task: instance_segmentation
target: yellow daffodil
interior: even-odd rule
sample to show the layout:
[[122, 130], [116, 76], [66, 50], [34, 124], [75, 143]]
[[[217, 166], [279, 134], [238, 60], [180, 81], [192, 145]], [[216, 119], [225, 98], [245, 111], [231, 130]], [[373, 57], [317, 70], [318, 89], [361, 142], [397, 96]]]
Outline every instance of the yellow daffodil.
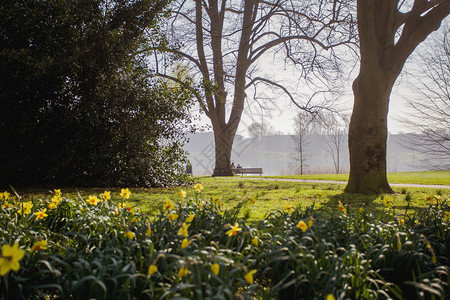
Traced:
[[251, 270], [251, 271], [244, 275], [244, 279], [250, 284], [253, 284], [254, 280], [253, 278], [253, 274], [254, 274], [258, 271], [256, 270]]
[[405, 220], [403, 219], [401, 219], [397, 222], [399, 222], [399, 225], [405, 225]]
[[445, 222], [449, 220], [450, 220], [450, 211], [446, 211], [445, 213], [444, 211], [444, 220]]
[[157, 272], [158, 270], [157, 266], [152, 264], [151, 266], [150, 264], [148, 271], [148, 275], [151, 276]]
[[96, 196], [90, 195], [87, 201], [88, 204], [93, 205], [97, 205], [100, 201]]
[[31, 247], [31, 251], [35, 251], [37, 252], [41, 250], [46, 250], [47, 248], [47, 240], [40, 240], [42, 241], [38, 241], [34, 242], [33, 246]]
[[341, 201], [339, 201], [339, 210], [345, 214], [347, 214], [347, 211], [343, 204], [342, 205]]
[[6, 200], [9, 198], [10, 194], [10, 192], [9, 194], [6, 190], [3, 194], [3, 199]]
[[218, 276], [219, 272], [220, 272], [220, 268], [219, 264], [215, 263], [216, 264], [212, 264], [211, 267], [211, 271], [214, 275]]
[[56, 203], [57, 206], [61, 200], [61, 194], [57, 194], [51, 198], [51, 201]]
[[297, 228], [302, 230], [304, 232], [306, 231], [308, 227], [306, 223], [304, 221], [300, 220], [297, 225]]
[[183, 239], [181, 246], [182, 249], [184, 249], [188, 247], [192, 242], [192, 241], [187, 239], [186, 237], [185, 239]]
[[179, 218], [178, 214], [174, 213], [168, 215], [169, 220], [174, 221]]
[[2, 247], [2, 252], [0, 258], [0, 276], [3, 276], [7, 274], [10, 270], [17, 271], [21, 268], [20, 267], [19, 261], [24, 257], [25, 253], [25, 251], [21, 249], [19, 249], [19, 245], [16, 241], [13, 246], [7, 245], [9, 244], [4, 244]]
[[121, 191], [120, 196], [124, 199], [129, 199], [131, 193], [129, 189], [127, 188], [125, 189], [121, 189]]
[[47, 208], [51, 209], [50, 210], [54, 209], [58, 206], [58, 202], [52, 202], [54, 201], [50, 202], [47, 206]]
[[211, 199], [214, 205], [219, 205], [219, 197], [215, 195], [211, 197]]
[[333, 294], [329, 294], [326, 296], [326, 300], [336, 300], [335, 296]]
[[35, 212], [36, 219], [42, 219], [48, 216], [46, 213], [46, 208], [45, 208], [41, 211], [39, 211]]
[[151, 236], [152, 232], [151, 228], [152, 227], [148, 226], [146, 232], [146, 236]]
[[360, 207], [359, 209], [359, 213], [361, 213], [361, 215], [364, 211], [363, 207]]
[[242, 230], [242, 228], [239, 228], [239, 224], [237, 223], [236, 222], [234, 226], [228, 225], [232, 228], [225, 233], [230, 237], [233, 235], [234, 235], [238, 234], [236, 233]]
[[101, 194], [100, 195], [100, 196], [103, 201], [107, 201], [111, 199], [111, 192], [109, 191], [105, 191]]
[[125, 234], [128, 239], [133, 240], [135, 237], [136, 236], [134, 232], [130, 231], [127, 231], [126, 234]]
[[190, 225], [185, 224], [187, 223], [182, 223], [182, 227], [179, 229], [178, 234], [179, 235], [183, 235], [183, 237], [187, 237], [188, 233], [188, 229]]
[[392, 208], [393, 206], [393, 198], [390, 196], [385, 196], [384, 201], [384, 203], [385, 207]]
[[200, 208], [203, 208], [204, 204], [200, 201], [198, 205], [199, 205]]
[[166, 198], [164, 201], [163, 208], [166, 210], [172, 210], [175, 206], [174, 204], [170, 199]]
[[291, 214], [294, 210], [295, 212], [295, 208], [287, 202], [286, 203], [284, 207], [284, 211], [288, 213], [289, 214]]
[[182, 190], [179, 192], [179, 196], [182, 198], [185, 198], [187, 194], [186, 193], [184, 190]]
[[15, 206], [11, 204], [6, 201], [5, 201], [3, 205], [2, 206], [3, 209], [6, 209], [14, 207]]
[[31, 212], [31, 208], [32, 210], [33, 205], [31, 201], [27, 201], [29, 202], [24, 202], [20, 204], [19, 209], [19, 213], [23, 215], [32, 213]]
[[186, 223], [191, 223], [193, 220], [195, 216], [195, 214], [191, 213], [190, 213], [188, 217], [186, 219]]
[[307, 222], [308, 227], [311, 228], [313, 224], [314, 220], [314, 219], [311, 215], [311, 218], [310, 216]]
[[251, 242], [252, 242], [253, 245], [257, 247], [259, 243], [259, 240], [255, 237], [254, 237]]
[[181, 267], [178, 273], [178, 277], [181, 278], [182, 278], [188, 275], [189, 273], [189, 272], [188, 268]]
[[198, 183], [194, 185], [194, 190], [195, 188], [196, 192], [200, 193], [204, 188], [204, 186], [200, 183]]
[[133, 214], [133, 210], [131, 205], [130, 204], [126, 202], [121, 202], [123, 203], [119, 203], [118, 206], [121, 209], [125, 209], [129, 212]]
[[55, 189], [54, 192], [55, 195], [57, 195], [61, 196], [61, 190], [59, 189]]

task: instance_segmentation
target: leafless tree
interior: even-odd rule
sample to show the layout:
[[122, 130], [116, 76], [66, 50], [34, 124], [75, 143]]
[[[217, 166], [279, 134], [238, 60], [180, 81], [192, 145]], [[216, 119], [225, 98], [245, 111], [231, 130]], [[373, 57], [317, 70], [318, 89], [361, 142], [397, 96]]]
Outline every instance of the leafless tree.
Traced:
[[327, 112], [322, 112], [320, 115], [321, 136], [326, 146], [326, 150], [332, 158], [336, 174], [339, 174], [341, 171], [341, 163], [342, 153], [345, 147], [344, 143], [346, 139], [348, 124], [348, 119], [344, 115], [340, 114], [335, 114]]
[[360, 67], [359, 74], [353, 83], [354, 101], [353, 111], [349, 128], [350, 176], [345, 191], [352, 193], [366, 193], [393, 192], [387, 180], [386, 159], [387, 125], [387, 118], [390, 96], [394, 83], [401, 72], [405, 62], [417, 46], [426, 39], [428, 35], [439, 28], [442, 21], [450, 12], [450, 0], [357, 0], [357, 15], [360, 46]]
[[316, 129], [318, 124], [317, 119], [318, 114], [312, 114], [308, 112], [304, 111], [300, 111], [296, 116], [294, 120], [294, 132], [292, 136], [294, 143], [294, 159], [298, 165], [300, 175], [303, 175], [307, 166], [307, 160], [310, 155], [307, 150], [307, 146], [310, 141], [310, 136], [315, 133], [317, 133]]
[[413, 150], [423, 153], [424, 155], [421, 160], [425, 167], [435, 170], [450, 170], [450, 30], [447, 23], [443, 30], [435, 34], [432, 39], [426, 42], [424, 46], [420, 48], [413, 60], [419, 69], [411, 71], [409, 85], [410, 90], [415, 96], [407, 100], [412, 113], [400, 120], [414, 133], [406, 135], [407, 140], [402, 143]]
[[[173, 4], [172, 15], [167, 26], [173, 38], [181, 43], [178, 49], [167, 49], [163, 43], [154, 46], [155, 58], [161, 59], [157, 54], [163, 52], [165, 58], [170, 58], [168, 53], [184, 58], [189, 67], [199, 78], [199, 84], [196, 96], [201, 109], [211, 121], [215, 140], [215, 167], [213, 176], [231, 176], [230, 158], [234, 138], [244, 110], [245, 102], [253, 97], [246, 94], [254, 93], [253, 98], [265, 87], [272, 87], [282, 92], [300, 109], [313, 112], [319, 110], [322, 104], [313, 104], [315, 99], [330, 87], [320, 90], [317, 85], [326, 86], [327, 81], [332, 79], [340, 65], [340, 61], [336, 52], [336, 47], [354, 42], [354, 21], [352, 17], [353, 0], [249, 0], [243, 1], [221, 0], [188, 1], [176, 0]], [[274, 56], [277, 60], [277, 65], [271, 65], [278, 73], [289, 66], [295, 66], [299, 78], [303, 79], [312, 86], [316, 85], [313, 94], [303, 103], [296, 101], [294, 95], [284, 83], [267, 75], [267, 65], [274, 61]], [[171, 77], [161, 71], [161, 61], [156, 71], [159, 76]]]
[[275, 129], [269, 124], [266, 122], [261, 122], [263, 123], [258, 122], [254, 122], [248, 126], [247, 129], [248, 133], [251, 138], [260, 138], [263, 136], [267, 136], [275, 133]]

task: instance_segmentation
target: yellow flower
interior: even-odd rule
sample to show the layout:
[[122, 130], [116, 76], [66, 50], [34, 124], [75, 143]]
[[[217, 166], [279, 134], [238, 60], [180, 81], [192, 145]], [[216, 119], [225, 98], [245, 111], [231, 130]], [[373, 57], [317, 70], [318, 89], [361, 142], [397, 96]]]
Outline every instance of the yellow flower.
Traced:
[[56, 195], [52, 197], [51, 201], [56, 203], [57, 206], [61, 200], [61, 194], [56, 194]]
[[259, 242], [259, 240], [255, 237], [251, 240], [253, 241], [251, 241], [254, 246], [258, 246]]
[[182, 189], [179, 193], [179, 195], [181, 198], [185, 198], [186, 196], [186, 192], [183, 190]]
[[191, 223], [193, 220], [195, 216], [195, 214], [191, 213], [190, 214], [186, 219], [186, 223]]
[[444, 220], [445, 222], [449, 220], [450, 220], [450, 211], [446, 211], [445, 213], [444, 211]]
[[146, 231], [146, 235], [148, 236], [151, 236], [152, 232], [151, 228], [149, 225]]
[[61, 196], [61, 190], [59, 189], [55, 189], [54, 191], [55, 195], [57, 195]]
[[6, 190], [3, 194], [4, 201], [5, 200], [7, 200], [9, 198], [10, 194], [10, 192], [9, 194]]
[[14, 207], [15, 206], [11, 204], [6, 201], [5, 202], [2, 206], [3, 209], [6, 209]]
[[384, 201], [384, 203], [385, 207], [392, 208], [393, 206], [393, 198], [390, 196], [385, 196]]
[[234, 235], [238, 234], [236, 233], [242, 230], [242, 228], [239, 228], [239, 224], [237, 223], [236, 222], [234, 226], [228, 225], [232, 228], [230, 230], [225, 233], [230, 237], [233, 235]]
[[169, 199], [167, 197], [164, 201], [164, 209], [167, 210], [171, 210], [175, 207], [173, 202]]
[[333, 294], [329, 294], [326, 296], [326, 300], [336, 300], [335, 296]]
[[216, 264], [212, 264], [211, 267], [211, 272], [215, 275], [217, 276], [218, 275], [220, 271], [220, 267], [219, 264], [215, 263]]
[[46, 213], [46, 208], [45, 208], [41, 211], [39, 211], [35, 212], [36, 219], [42, 219], [48, 216]]
[[213, 204], [218, 205], [219, 205], [219, 197], [215, 195], [216, 196], [212, 196], [211, 201], [212, 199]]
[[178, 218], [178, 214], [172, 213], [174, 214], [169, 214], [168, 216], [169, 220], [174, 221]]
[[188, 275], [189, 273], [189, 272], [188, 268], [181, 267], [178, 273], [178, 277], [181, 278], [182, 278]]
[[47, 240], [41, 240], [43, 241], [38, 241], [34, 242], [33, 247], [32, 245], [31, 251], [35, 251], [37, 252], [41, 250], [46, 250], [47, 248]]
[[87, 201], [88, 204], [93, 205], [97, 205], [100, 201], [96, 196], [90, 195]]
[[27, 201], [29, 202], [23, 202], [19, 207], [19, 213], [22, 214], [30, 214], [31, 212], [31, 208], [32, 210], [33, 205], [31, 201]]
[[200, 183], [198, 183], [194, 185], [194, 190], [195, 188], [196, 192], [200, 193], [204, 188], [204, 186]]
[[364, 211], [363, 207], [360, 207], [359, 209], [359, 213], [361, 213], [361, 215]]
[[101, 194], [100, 195], [101, 199], [104, 201], [109, 201], [107, 200], [111, 199], [111, 195], [110, 191], [105, 191]]
[[4, 244], [2, 247], [2, 253], [0, 257], [0, 276], [3, 276], [7, 274], [10, 270], [17, 271], [21, 268], [20, 267], [19, 261], [24, 257], [25, 253], [25, 251], [21, 249], [19, 249], [19, 245], [16, 241], [13, 246], [7, 245], [9, 244]]
[[297, 225], [297, 228], [302, 230], [304, 232], [306, 231], [308, 227], [304, 221], [299, 221]]
[[295, 208], [287, 202], [286, 203], [284, 207], [284, 211], [288, 213], [289, 214], [291, 214], [294, 210], [295, 212]]
[[120, 209], [124, 209], [125, 208], [128, 212], [133, 213], [132, 207], [129, 203], [125, 202], [121, 202], [123, 203], [119, 203], [118, 206]]
[[136, 236], [134, 232], [130, 231], [127, 231], [125, 235], [126, 235], [127, 238], [131, 240], [135, 238], [135, 236]]
[[157, 272], [158, 270], [157, 266], [152, 264], [151, 266], [150, 264], [148, 271], [148, 275], [151, 276]]
[[185, 224], [187, 223], [182, 223], [182, 227], [179, 229], [178, 234], [179, 235], [183, 235], [183, 237], [187, 237], [188, 233], [188, 229], [190, 225]]
[[188, 247], [192, 242], [192, 241], [185, 238], [186, 239], [183, 239], [181, 246], [182, 249], [184, 249]]
[[58, 206], [58, 202], [56, 202], [52, 201], [52, 202], [48, 204], [47, 208], [52, 209], [56, 208]]
[[254, 274], [258, 271], [256, 270], [251, 270], [251, 271], [244, 275], [244, 279], [250, 284], [253, 284], [254, 280], [253, 278], [253, 274]]
[[342, 205], [341, 201], [339, 201], [339, 210], [345, 214], [347, 214], [347, 211], [343, 204]]
[[129, 189], [127, 188], [125, 189], [121, 189], [121, 191], [120, 196], [124, 199], [129, 199], [131, 193]]
[[399, 221], [399, 225], [405, 225], [405, 220], [404, 219], [400, 219]]
[[312, 227], [314, 220], [313, 216], [312, 218], [311, 216], [308, 220], [307, 224], [309, 228]]

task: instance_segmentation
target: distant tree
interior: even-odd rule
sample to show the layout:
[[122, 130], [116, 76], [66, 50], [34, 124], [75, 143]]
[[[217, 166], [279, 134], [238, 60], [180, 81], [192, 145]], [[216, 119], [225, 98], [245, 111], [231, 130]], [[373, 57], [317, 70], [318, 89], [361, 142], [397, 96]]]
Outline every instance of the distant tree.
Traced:
[[0, 103], [2, 114], [0, 121], [1, 150], [0, 155], [0, 185], [102, 185], [167, 185], [181, 180], [184, 153], [181, 148], [185, 131], [189, 130], [189, 120], [190, 94], [161, 80], [152, 79], [146, 57], [137, 54], [152, 41], [165, 39], [158, 31], [158, 21], [167, 1], [105, 1], [93, 0], [73, 1], [51, 0], [9, 1], [0, 1]]
[[[173, 1], [173, 8], [168, 30], [172, 33], [172, 38], [183, 44], [181, 48], [172, 49], [163, 44], [152, 47], [166, 53], [169, 52], [186, 60], [192, 70], [198, 74], [199, 87], [197, 95], [198, 102], [202, 110], [211, 121], [215, 140], [215, 161], [214, 176], [231, 176], [230, 160], [234, 139], [244, 110], [245, 102], [252, 88], [258, 86], [272, 87], [286, 94], [300, 109], [315, 111], [311, 102], [297, 103], [287, 88], [281, 83], [259, 71], [258, 65], [266, 58], [283, 53], [285, 65], [294, 64], [299, 72], [299, 77], [305, 78], [309, 83], [314, 82], [314, 78], [321, 78], [323, 83], [334, 76], [339, 65], [339, 60], [334, 49], [353, 41], [354, 21], [352, 17], [352, 1], [311, 1], [288, 1], [284, 0], [264, 1], [257, 0], [237, 1], [216, 0], [194, 1]], [[160, 76], [168, 77], [162, 70]]]
[[275, 129], [269, 124], [266, 122], [261, 123], [257, 122], [254, 122], [246, 128], [251, 138], [260, 138], [264, 136], [270, 135], [275, 133]]
[[326, 150], [332, 158], [334, 167], [336, 174], [340, 174], [342, 166], [341, 163], [342, 154], [344, 150], [345, 144], [344, 146], [345, 139], [347, 132], [348, 122], [345, 117], [337, 114], [329, 113], [321, 113], [320, 118], [321, 136], [326, 146]]
[[313, 132], [315, 132], [315, 128], [317, 125], [317, 115], [311, 114], [307, 112], [303, 111], [298, 113], [294, 119], [294, 132], [292, 136], [294, 143], [294, 160], [298, 163], [298, 167], [300, 175], [303, 175], [305, 171], [307, 165], [307, 161], [310, 156], [309, 152], [307, 150], [307, 146], [310, 141], [310, 137]]
[[432, 39], [424, 43], [413, 60], [416, 64], [418, 69], [409, 74], [410, 82], [410, 89], [414, 96], [408, 99], [409, 107], [413, 113], [401, 119], [401, 122], [409, 128], [412, 133], [407, 135], [407, 139], [403, 144], [411, 149], [425, 154], [421, 160], [426, 168], [436, 170], [450, 170], [450, 29], [446, 25], [441, 32], [435, 33]]
[[407, 59], [417, 46], [431, 33], [439, 28], [442, 20], [447, 17], [450, 12], [450, 0], [416, 0], [412, 1], [386, 0], [357, 0], [357, 15], [360, 45], [360, 67], [359, 74], [353, 83], [354, 103], [349, 129], [350, 175], [345, 191], [351, 193], [368, 193], [393, 192], [387, 180], [386, 160], [387, 118], [391, 90]]

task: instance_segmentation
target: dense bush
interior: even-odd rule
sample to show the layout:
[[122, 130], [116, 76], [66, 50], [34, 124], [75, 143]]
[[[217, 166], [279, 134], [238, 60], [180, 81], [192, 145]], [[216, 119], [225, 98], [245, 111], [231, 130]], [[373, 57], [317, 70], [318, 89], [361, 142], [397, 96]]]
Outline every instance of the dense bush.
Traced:
[[283, 209], [269, 213], [265, 219], [255, 224], [247, 224], [239, 216], [239, 210], [243, 207], [250, 209], [256, 199], [245, 199], [234, 209], [224, 211], [219, 198], [206, 199], [202, 197], [202, 185], [197, 185], [187, 196], [183, 190], [176, 200], [165, 199], [159, 214], [150, 218], [128, 204], [129, 191], [125, 189], [111, 200], [108, 192], [87, 198], [67, 199], [57, 190], [51, 199], [26, 199], [3, 194], [0, 215], [0, 242], [3, 246], [0, 261], [0, 291], [3, 299], [19, 299], [55, 297], [63, 299], [236, 299], [323, 299], [327, 297], [360, 299], [383, 298], [412, 299], [444, 299], [448, 296], [450, 235], [449, 226], [450, 214], [446, 200], [435, 197], [426, 210], [406, 215], [396, 215], [391, 203], [387, 201], [386, 213], [378, 216], [341, 205], [323, 210], [314, 210], [312, 206], [303, 212], [287, 204]]
[[189, 110], [192, 104], [190, 94], [183, 90], [153, 77], [145, 49], [164, 40], [164, 36], [159, 32], [158, 22], [168, 1], [162, 0], [117, 1], [91, 0], [75, 1], [47, 0], [32, 0], [28, 1], [0, 1], [0, 104], [2, 111], [0, 122], [0, 187], [29, 185], [84, 186], [149, 186], [177, 184], [184, 180], [185, 154], [182, 148], [185, 133], [191, 131]]

